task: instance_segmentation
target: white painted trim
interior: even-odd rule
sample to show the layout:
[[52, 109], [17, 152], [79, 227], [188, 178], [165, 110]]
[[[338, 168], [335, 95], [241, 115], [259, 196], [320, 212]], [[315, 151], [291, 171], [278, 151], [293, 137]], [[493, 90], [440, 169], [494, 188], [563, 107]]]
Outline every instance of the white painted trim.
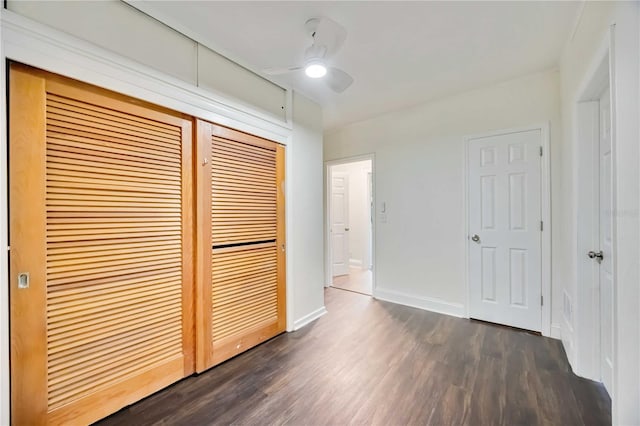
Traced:
[[331, 209], [332, 167], [325, 162], [324, 169], [324, 234], [323, 238], [324, 244], [324, 259], [325, 287], [329, 287], [333, 285], [332, 247], [331, 230]]
[[362, 260], [353, 258], [350, 258], [349, 261], [349, 265], [350, 267], [359, 268], [363, 268], [363, 264]]
[[575, 300], [570, 298], [574, 314], [572, 318], [576, 332], [573, 334], [576, 358], [569, 360], [576, 374], [596, 381], [600, 381], [599, 350], [599, 337], [593, 340], [592, 335], [599, 328], [599, 287], [598, 268], [596, 263], [586, 258], [586, 253], [597, 248], [599, 244], [598, 226], [599, 216], [599, 161], [599, 103], [594, 101], [586, 101], [574, 104], [574, 112], [577, 143], [575, 147], [577, 177], [576, 181], [577, 209], [580, 213], [576, 218], [576, 280], [580, 284], [576, 290]]
[[561, 340], [562, 336], [562, 333], [561, 326], [557, 324], [552, 324], [551, 328], [551, 332], [549, 337], [556, 339]]
[[0, 114], [0, 198], [2, 207], [0, 207], [0, 272], [0, 309], [0, 425], [10, 425], [10, 369], [9, 356], [10, 352], [9, 327], [9, 299], [8, 270], [8, 208], [6, 200], [8, 200], [8, 169], [7, 158], [8, 146], [6, 142], [7, 128], [5, 108], [7, 104], [6, 89], [6, 69], [4, 57], [4, 42], [3, 37], [4, 25], [0, 19], [0, 101], [3, 113]]
[[[613, 361], [612, 382], [612, 388], [610, 391], [610, 395], [612, 403], [612, 416], [613, 424], [618, 424], [617, 420], [620, 414], [619, 409], [618, 397], [619, 391], [619, 375], [627, 373], [620, 370], [618, 351], [620, 338], [619, 334], [618, 315], [619, 309], [618, 290], [618, 258], [617, 254], [618, 244], [618, 214], [611, 214], [611, 224], [612, 230], [611, 255], [613, 259], [612, 266], [613, 310], [613, 334], [612, 339], [613, 343], [612, 354]], [[609, 27], [608, 37], [609, 41], [609, 76], [610, 98], [610, 113], [611, 127], [610, 131], [611, 143], [611, 174], [612, 178], [611, 197], [611, 204], [614, 211], [618, 209], [618, 190], [617, 182], [618, 178], [617, 153], [617, 135], [618, 131], [617, 114], [617, 107], [616, 103], [617, 95], [615, 56], [616, 55], [615, 44], [615, 30], [616, 26], [613, 22]], [[635, 285], [639, 285], [636, 281]]]
[[328, 312], [325, 306], [322, 307], [306, 315], [299, 319], [294, 322], [292, 331], [296, 331], [300, 329], [326, 314]]
[[[223, 125], [279, 142], [287, 146], [286, 159], [286, 176], [292, 176], [293, 141], [292, 136], [292, 93], [287, 96], [287, 112], [288, 122], [282, 122], [236, 101], [199, 88], [159, 72], [107, 50], [9, 11], [3, 8], [0, 14], [0, 72], [3, 77], [0, 83], [0, 105], [6, 105], [5, 64], [7, 59], [13, 60], [101, 87]], [[0, 210], [0, 323], [0, 425], [10, 425], [9, 364], [9, 342], [8, 255], [6, 249], [8, 242], [7, 218], [9, 213], [7, 203], [2, 203]], [[287, 277], [287, 331], [294, 330], [294, 287], [291, 281], [295, 249], [292, 238], [294, 202], [292, 188], [289, 181], [285, 179], [287, 203], [286, 207]], [[0, 113], [0, 199], [7, 200], [7, 131], [6, 115]]]
[[[575, 359], [575, 332], [571, 323], [565, 322], [565, 327], [561, 327], [561, 339], [565, 352], [570, 363], [573, 371], [573, 365], [571, 361], [573, 359]], [[567, 341], [568, 345], [565, 343]]]
[[466, 136], [464, 147], [464, 198], [463, 203], [465, 214], [465, 290], [466, 296], [465, 317], [470, 317], [470, 274], [469, 215], [468, 207], [469, 203], [469, 150], [470, 142], [476, 139], [524, 132], [534, 130], [541, 130], [541, 144], [543, 148], [543, 155], [541, 161], [541, 217], [545, 227], [541, 233], [541, 292], [545, 302], [541, 309], [541, 331], [543, 336], [552, 337], [551, 323], [552, 317], [551, 272], [551, 234], [552, 230], [551, 215], [550, 131], [549, 121], [537, 125], [497, 130], [484, 133]]
[[285, 199], [285, 224], [286, 270], [285, 274], [286, 278], [286, 302], [285, 306], [286, 312], [286, 329], [288, 332], [294, 330], [294, 320], [293, 320], [295, 293], [294, 286], [290, 279], [293, 277], [293, 269], [295, 254], [295, 246], [292, 232], [293, 226], [295, 200], [293, 196], [293, 186], [289, 177], [293, 175], [293, 156], [296, 144], [292, 143], [293, 135], [290, 133], [287, 138], [287, 146], [285, 150], [285, 176], [284, 181], [286, 198]]
[[270, 76], [253, 69], [253, 65], [248, 62], [243, 58], [238, 56], [221, 45], [209, 36], [193, 29], [193, 28], [170, 15], [163, 12], [154, 7], [153, 2], [136, 0], [121, 0], [134, 8], [193, 40], [198, 43], [214, 51], [242, 67], [247, 69], [264, 79], [276, 85], [286, 89], [290, 92], [291, 86], [276, 81]]
[[440, 299], [413, 295], [388, 289], [378, 288], [373, 291], [373, 298], [380, 300], [399, 304], [424, 310], [441, 314], [453, 316], [462, 318], [466, 317], [465, 312], [465, 308], [463, 304], [447, 302]]
[[377, 280], [376, 277], [376, 266], [377, 262], [376, 255], [376, 225], [377, 221], [376, 206], [376, 166], [374, 153], [369, 153], [345, 158], [330, 160], [324, 162], [325, 179], [324, 191], [325, 199], [325, 209], [324, 213], [325, 225], [325, 248], [324, 252], [325, 260], [325, 287], [330, 287], [333, 283], [331, 244], [331, 238], [330, 231], [331, 225], [330, 221], [331, 201], [331, 171], [332, 166], [362, 161], [371, 160], [373, 212], [371, 212], [373, 221], [372, 226], [372, 257], [371, 261], [372, 267], [372, 291], [375, 292]]
[[3, 34], [4, 54], [7, 58], [95, 85], [172, 109], [279, 142], [284, 144], [292, 125], [248, 106], [244, 103], [214, 92], [202, 89], [165, 74], [65, 33], [54, 29], [4, 9], [0, 12], [3, 23]]
[[553, 230], [553, 226], [551, 214], [551, 174], [550, 159], [551, 155], [550, 142], [550, 124], [548, 122], [541, 124], [543, 155], [541, 161], [541, 185], [541, 215], [543, 223], [543, 229], [541, 237], [541, 277], [542, 293], [545, 302], [542, 307], [542, 334], [548, 337], [552, 337], [552, 270], [552, 243], [551, 238]]
[[[638, 133], [640, 136], [640, 110], [639, 108], [637, 117], [638, 129]], [[640, 24], [638, 27], [638, 44], [640, 47]], [[640, 6], [637, 10], [637, 19], [640, 23]], [[640, 327], [638, 327], [638, 332], [637, 341], [640, 342]], [[640, 408], [640, 393], [639, 392], [637, 403]], [[640, 372], [636, 379], [638, 384], [640, 382]], [[638, 89], [638, 99], [640, 99], [640, 83]], [[637, 360], [639, 366], [640, 364], [640, 355]], [[637, 261], [640, 265], [640, 257], [639, 255]], [[637, 302], [640, 307], [640, 296]], [[638, 235], [639, 241], [640, 239], [640, 235]], [[640, 56], [640, 51], [639, 54]]]
[[465, 243], [464, 252], [464, 268], [463, 272], [465, 289], [464, 310], [464, 318], [470, 318], [470, 305], [471, 301], [469, 280], [470, 278], [470, 234], [469, 213], [468, 214], [469, 205], [469, 141], [472, 137], [466, 137], [462, 149], [463, 164], [462, 185], [464, 189], [463, 194], [463, 209], [465, 221], [463, 238]]
[[[575, 217], [576, 282], [575, 299], [571, 299], [573, 316], [570, 350], [565, 345], [565, 352], [573, 354], [568, 358], [575, 374], [596, 381], [601, 381], [600, 360], [600, 294], [598, 268], [594, 262], [585, 260], [588, 251], [599, 247], [599, 207], [599, 110], [598, 101], [601, 93], [608, 86], [613, 92], [611, 68], [612, 60], [610, 53], [610, 36], [608, 33], [601, 42], [580, 86], [572, 105], [574, 120], [574, 147], [573, 155], [575, 159], [574, 177]], [[612, 184], [615, 185], [615, 166], [612, 162]], [[613, 150], [613, 101], [612, 104], [612, 155], [614, 159]], [[614, 251], [616, 238], [614, 233], [612, 247]], [[616, 220], [613, 214], [612, 221]]]

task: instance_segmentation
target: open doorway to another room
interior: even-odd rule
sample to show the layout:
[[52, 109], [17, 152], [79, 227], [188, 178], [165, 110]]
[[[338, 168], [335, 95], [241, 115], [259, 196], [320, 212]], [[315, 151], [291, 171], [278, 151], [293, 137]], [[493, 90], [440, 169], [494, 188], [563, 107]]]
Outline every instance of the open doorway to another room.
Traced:
[[332, 287], [356, 292], [372, 296], [373, 288], [373, 169], [372, 159], [350, 161], [331, 164], [327, 167], [328, 178], [327, 192], [328, 196], [328, 229], [330, 280]]

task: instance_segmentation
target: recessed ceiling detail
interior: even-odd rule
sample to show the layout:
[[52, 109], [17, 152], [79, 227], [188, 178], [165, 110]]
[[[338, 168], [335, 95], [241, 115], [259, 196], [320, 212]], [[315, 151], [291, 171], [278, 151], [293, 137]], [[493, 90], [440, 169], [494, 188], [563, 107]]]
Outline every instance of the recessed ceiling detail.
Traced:
[[348, 38], [330, 60], [354, 77], [357, 83], [341, 94], [328, 90], [323, 80], [309, 78], [302, 72], [268, 77], [277, 83], [291, 87], [322, 105], [326, 129], [332, 129], [384, 113], [555, 67], [575, 21], [581, 2], [546, 2], [540, 1], [474, 2], [349, 2], [329, 1], [307, 2], [235, 1], [231, 2], [167, 1], [141, 2], [130, 0], [132, 5], [201, 43], [260, 74], [262, 69], [290, 64], [304, 64], [304, 52], [311, 45], [308, 32], [303, 24], [311, 17], [329, 17], [348, 30]]

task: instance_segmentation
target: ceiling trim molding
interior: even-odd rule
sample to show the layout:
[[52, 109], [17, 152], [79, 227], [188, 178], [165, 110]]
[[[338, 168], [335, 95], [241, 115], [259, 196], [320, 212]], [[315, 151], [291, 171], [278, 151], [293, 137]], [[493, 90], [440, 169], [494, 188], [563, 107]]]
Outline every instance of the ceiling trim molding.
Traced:
[[256, 70], [252, 64], [225, 49], [210, 38], [195, 30], [187, 25], [182, 24], [170, 15], [160, 11], [152, 5], [152, 2], [137, 0], [120, 0], [129, 6], [167, 26], [198, 43], [210, 49], [229, 60], [268, 81], [285, 89], [290, 90], [294, 89], [290, 85], [274, 80], [268, 75]]

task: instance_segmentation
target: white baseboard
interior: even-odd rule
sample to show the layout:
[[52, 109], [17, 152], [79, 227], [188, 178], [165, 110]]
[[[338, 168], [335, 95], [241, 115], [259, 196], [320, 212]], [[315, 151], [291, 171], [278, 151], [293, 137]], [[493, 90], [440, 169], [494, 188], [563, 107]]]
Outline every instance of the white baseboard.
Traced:
[[551, 333], [549, 337], [560, 340], [562, 339], [562, 333], [561, 326], [558, 324], [552, 324], [551, 327]]
[[352, 267], [362, 268], [363, 264], [363, 263], [361, 260], [357, 259], [349, 259], [349, 265]]
[[574, 332], [572, 327], [565, 319], [564, 323], [564, 327], [561, 327], [561, 339], [567, 358], [572, 369], [575, 373], [577, 369], [577, 364], [575, 356], [574, 339]]
[[322, 307], [306, 315], [301, 318], [294, 321], [293, 330], [294, 331], [298, 330], [314, 321], [322, 316], [327, 313], [325, 306]]
[[464, 306], [460, 304], [448, 302], [439, 299], [417, 296], [391, 290], [380, 288], [376, 288], [374, 292], [374, 298], [381, 300], [400, 304], [429, 311], [452, 316], [464, 318], [466, 316]]

